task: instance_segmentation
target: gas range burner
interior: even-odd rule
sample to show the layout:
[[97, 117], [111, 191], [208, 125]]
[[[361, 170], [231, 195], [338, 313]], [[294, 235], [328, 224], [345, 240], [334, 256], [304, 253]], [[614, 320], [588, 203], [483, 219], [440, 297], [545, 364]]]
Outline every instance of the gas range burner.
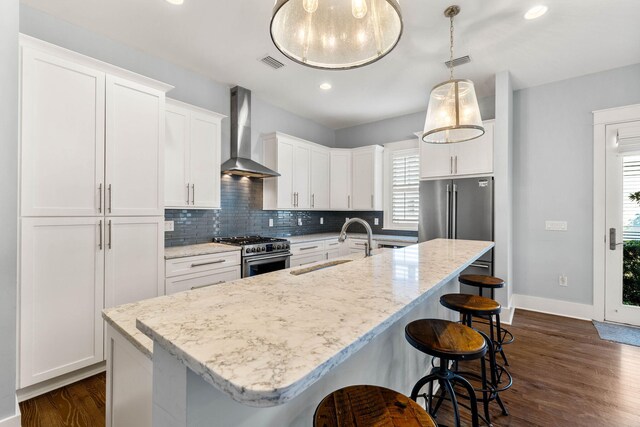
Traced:
[[282, 252], [288, 252], [290, 248], [290, 243], [287, 239], [256, 236], [234, 236], [236, 237], [218, 238], [214, 238], [212, 242], [226, 244], [237, 246], [242, 246], [242, 256], [252, 256], [269, 253]]

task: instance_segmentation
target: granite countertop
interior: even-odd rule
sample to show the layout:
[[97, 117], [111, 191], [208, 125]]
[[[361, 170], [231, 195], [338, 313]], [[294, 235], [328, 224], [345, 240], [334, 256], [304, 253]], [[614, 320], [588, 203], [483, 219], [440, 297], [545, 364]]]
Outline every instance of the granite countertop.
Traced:
[[[322, 233], [284, 237], [287, 239], [293, 244], [310, 242], [323, 240], [336, 239], [338, 238], [340, 233], [336, 232], [337, 233]], [[372, 239], [379, 241], [394, 241], [410, 243], [417, 243], [418, 239], [416, 236], [405, 236], [391, 235], [373, 234]], [[350, 233], [348, 232], [346, 237], [356, 239], [366, 239], [367, 235], [363, 233]]]
[[[285, 270], [201, 289], [158, 298], [138, 303], [141, 310], [137, 315], [137, 327], [206, 381], [239, 402], [253, 406], [266, 407], [282, 404], [294, 398], [319, 379], [456, 276], [470, 264], [495, 245], [491, 242], [437, 239], [295, 277]], [[104, 315], [109, 321], [112, 310], [107, 310]]]
[[205, 255], [236, 251], [240, 251], [241, 247], [224, 244], [214, 243], [206, 243], [202, 244], [198, 244], [165, 248], [165, 259], [171, 259], [201, 255]]

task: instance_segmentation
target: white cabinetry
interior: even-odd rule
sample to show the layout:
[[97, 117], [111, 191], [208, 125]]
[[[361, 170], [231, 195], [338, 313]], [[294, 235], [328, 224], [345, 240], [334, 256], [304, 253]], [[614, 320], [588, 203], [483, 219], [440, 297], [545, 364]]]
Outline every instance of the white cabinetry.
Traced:
[[485, 134], [477, 139], [460, 143], [450, 144], [431, 144], [420, 142], [421, 162], [421, 179], [426, 179], [459, 176], [484, 175], [493, 173], [493, 142], [494, 124], [492, 120], [484, 122]]
[[325, 210], [330, 208], [330, 150], [319, 146], [313, 146], [311, 149], [310, 181], [311, 189], [311, 209]]
[[166, 295], [174, 294], [174, 293], [206, 287], [240, 279], [241, 277], [241, 256], [240, 251], [230, 251], [221, 253], [171, 259], [165, 261], [165, 277]]
[[165, 176], [165, 207], [180, 208], [188, 207], [192, 208], [215, 209], [220, 208], [221, 121], [225, 116], [167, 98], [166, 109]]
[[355, 210], [383, 210], [382, 193], [383, 189], [382, 184], [383, 162], [383, 147], [375, 145], [373, 146], [354, 149], [352, 153], [352, 197], [353, 201], [352, 208]]
[[20, 298], [19, 302], [20, 324], [20, 366], [19, 387], [23, 388], [99, 362], [103, 360], [103, 326], [100, 313], [103, 306], [104, 284], [104, 221], [99, 218], [23, 218], [21, 222], [20, 279]]
[[266, 166], [280, 173], [280, 177], [268, 178], [264, 179], [264, 209], [309, 209], [311, 200], [310, 194], [311, 168], [311, 143], [280, 133], [274, 133], [264, 137], [264, 158]]
[[351, 193], [352, 185], [352, 154], [351, 150], [343, 149], [333, 149], [330, 153], [330, 208], [333, 210], [348, 210], [352, 208], [352, 197]]

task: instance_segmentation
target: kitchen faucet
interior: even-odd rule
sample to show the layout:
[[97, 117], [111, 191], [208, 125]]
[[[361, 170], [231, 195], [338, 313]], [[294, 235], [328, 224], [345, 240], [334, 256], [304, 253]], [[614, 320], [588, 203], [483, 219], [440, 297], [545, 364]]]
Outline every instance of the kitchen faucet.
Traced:
[[343, 242], [346, 240], [347, 236], [346, 232], [349, 226], [354, 223], [359, 223], [363, 225], [367, 233], [367, 242], [365, 248], [365, 257], [371, 256], [372, 246], [372, 230], [369, 224], [365, 221], [359, 218], [352, 218], [345, 222], [342, 228], [339, 238], [339, 242]]

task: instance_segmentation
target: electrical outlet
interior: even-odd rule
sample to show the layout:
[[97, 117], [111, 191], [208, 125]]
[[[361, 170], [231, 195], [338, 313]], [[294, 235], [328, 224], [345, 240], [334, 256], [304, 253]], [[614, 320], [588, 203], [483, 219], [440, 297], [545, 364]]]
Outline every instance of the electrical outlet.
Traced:
[[379, 224], [379, 218], [374, 218], [374, 225], [378, 226]]
[[298, 226], [302, 226], [302, 218], [298, 218], [297, 220]]
[[320, 219], [320, 225], [323, 225], [324, 223], [324, 219], [322, 216]]
[[568, 278], [566, 275], [562, 274], [559, 277], [559, 286], [567, 287], [568, 285]]
[[549, 221], [549, 220], [545, 222], [545, 230], [548, 231], [567, 231], [568, 229], [568, 223], [565, 221]]
[[164, 226], [164, 228], [165, 232], [169, 232], [174, 231], [174, 221], [165, 221]]
[[268, 221], [269, 227], [273, 227], [274, 225], [273, 219], [271, 218], [269, 218], [269, 223]]

